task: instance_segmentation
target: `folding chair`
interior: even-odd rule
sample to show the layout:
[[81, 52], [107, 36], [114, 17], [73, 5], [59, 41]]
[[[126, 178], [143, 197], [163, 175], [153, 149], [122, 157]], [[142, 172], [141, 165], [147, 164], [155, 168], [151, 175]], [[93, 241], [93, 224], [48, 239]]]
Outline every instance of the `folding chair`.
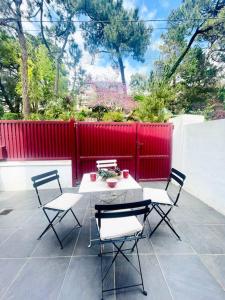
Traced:
[[[78, 194], [72, 193], [63, 193], [59, 179], [58, 171], [56, 170], [35, 176], [30, 179], [33, 181], [33, 186], [35, 189], [38, 199], [41, 208], [42, 208], [45, 215], [49, 223], [49, 224], [44, 230], [38, 238], [39, 239], [51, 228], [56, 236], [57, 239], [62, 249], [63, 249], [62, 241], [76, 228], [82, 227], [72, 209], [73, 206], [79, 201], [82, 196]], [[60, 195], [56, 198], [45, 204], [43, 204], [41, 200], [40, 195], [38, 188], [41, 186], [55, 180], [57, 180], [60, 192]], [[69, 211], [71, 212], [76, 221], [76, 225], [61, 241], [54, 227], [58, 223], [64, 218]], [[52, 211], [56, 213], [54, 217], [50, 219], [49, 212]]]
[[117, 166], [117, 160], [115, 159], [111, 159], [113, 160], [98, 160], [96, 161], [96, 165], [98, 170], [105, 168], [107, 169], [110, 168], [116, 168]]
[[[126, 192], [121, 192], [123, 193], [112, 193], [110, 197], [109, 194], [110, 193], [102, 193], [99, 200], [100, 201], [104, 203], [110, 203], [118, 199], [118, 198], [123, 197], [125, 200], [126, 194]], [[111, 159], [113, 160], [97, 160], [96, 162], [96, 166], [98, 171], [101, 169], [112, 169], [112, 170], [116, 168], [117, 166], [117, 160], [115, 159]]]
[[[174, 206], [178, 206], [177, 205], [180, 195], [180, 193], [184, 183], [186, 176], [182, 173], [176, 169], [172, 168], [167, 183], [165, 190], [161, 189], [149, 188], [143, 188], [143, 200], [151, 200], [151, 206], [152, 206], [150, 211], [155, 210], [161, 218], [159, 222], [150, 233], [149, 237], [151, 237], [156, 230], [161, 224], [164, 221], [173, 232], [178, 238], [181, 241], [180, 237], [172, 225], [171, 222], [170, 218], [168, 216]], [[175, 181], [178, 185], [178, 190], [175, 198], [170, 196], [168, 193], [168, 189], [172, 181]], [[165, 212], [162, 207], [168, 207], [168, 210]]]
[[[145, 221], [150, 210], [149, 206], [152, 201], [148, 200], [146, 201], [142, 201], [130, 203], [117, 204], [111, 205], [95, 205], [96, 213], [95, 215], [99, 234], [101, 265], [102, 294], [102, 300], [103, 298], [103, 293], [116, 290], [121, 289], [139, 286], [142, 286], [142, 291], [144, 295], [148, 295], [144, 288], [143, 278], [142, 273], [138, 249], [138, 241], [146, 237], [143, 234], [144, 227]], [[136, 284], [125, 286], [117, 287], [119, 288], [104, 289], [104, 281], [106, 278], [118, 255], [120, 254], [124, 257], [126, 261], [130, 263], [140, 276], [141, 282]], [[125, 253], [126, 251], [131, 250], [136, 247], [137, 256], [138, 260], [138, 268], [134, 265]], [[111, 262], [107, 268], [107, 270], [103, 271], [103, 255], [110, 253], [115, 253], [115, 254]], [[116, 250], [109, 252], [104, 252], [104, 254], [102, 250], [105, 243], [112, 243]], [[132, 248], [124, 249], [123, 248], [125, 242], [132, 242]], [[138, 219], [137, 216], [143, 215], [143, 220], [142, 224]]]

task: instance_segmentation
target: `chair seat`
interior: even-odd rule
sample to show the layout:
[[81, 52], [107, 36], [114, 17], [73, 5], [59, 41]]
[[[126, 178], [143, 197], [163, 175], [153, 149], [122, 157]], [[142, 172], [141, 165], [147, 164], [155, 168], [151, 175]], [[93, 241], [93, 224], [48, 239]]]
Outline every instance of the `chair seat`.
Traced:
[[83, 195], [72, 193], [64, 193], [52, 201], [44, 205], [44, 209], [45, 208], [56, 210], [64, 211], [68, 210], [74, 206], [80, 199], [82, 196]]
[[[143, 227], [142, 225], [135, 216], [129, 216], [131, 217], [115, 218], [111, 218], [101, 219], [101, 227], [99, 231], [101, 240], [108, 240], [123, 237], [132, 235], [142, 231]], [[96, 221], [97, 223], [97, 218]]]
[[168, 205], [172, 206], [174, 205], [172, 201], [170, 199], [168, 195], [166, 190], [151, 188], [143, 188], [143, 200], [152, 200], [153, 203], [158, 203], [164, 205]]

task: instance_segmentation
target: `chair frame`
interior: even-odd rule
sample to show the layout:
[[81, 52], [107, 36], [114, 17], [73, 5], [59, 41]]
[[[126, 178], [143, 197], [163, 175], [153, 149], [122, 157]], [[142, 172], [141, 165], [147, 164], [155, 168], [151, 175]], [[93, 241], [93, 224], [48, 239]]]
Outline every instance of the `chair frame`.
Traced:
[[116, 168], [117, 166], [117, 161], [116, 159], [113, 159], [109, 160], [97, 160], [96, 162], [96, 166], [98, 170], [105, 168], [107, 169], [110, 168]]
[[[31, 179], [33, 182], [33, 186], [35, 189], [40, 206], [38, 207], [41, 207], [49, 223], [43, 231], [38, 238], [39, 241], [43, 235], [51, 228], [53, 231], [60, 245], [61, 249], [63, 249], [63, 245], [62, 243], [73, 230], [81, 227], [82, 226], [78, 220], [75, 214], [71, 208], [67, 210], [62, 210], [53, 208], [45, 207], [44, 205], [48, 203], [42, 204], [44, 203], [42, 203], [38, 188], [39, 187], [49, 182], [57, 180], [60, 192], [60, 195], [57, 197], [48, 202], [49, 203], [54, 200], [56, 199], [63, 194], [63, 193], [59, 179], [58, 170], [55, 170], [48, 172], [38, 175], [32, 177]], [[76, 221], [76, 226], [70, 231], [61, 239], [60, 239], [58, 234], [54, 227], [57, 224], [62, 221], [62, 219], [66, 216], [69, 211], [71, 212]], [[55, 216], [51, 219], [48, 214], [47, 211], [54, 211], [56, 212]]]
[[[186, 176], [182, 173], [174, 168], [172, 168], [165, 189], [167, 191], [170, 184], [172, 180], [176, 181], [178, 183], [179, 187], [177, 195], [175, 201], [168, 195], [173, 204], [173, 205], [158, 203], [159, 202], [154, 202], [154, 199], [152, 199], [152, 204], [151, 202], [152, 207], [150, 210], [149, 215], [153, 209], [154, 209], [161, 218], [159, 222], [149, 234], [149, 238], [150, 238], [161, 224], [164, 221], [167, 225], [177, 237], [180, 241], [182, 239], [181, 238], [172, 225], [169, 217], [168, 216], [174, 206], [179, 206], [177, 205], [180, 195]], [[169, 206], [170, 208], [165, 212], [160, 206]]]
[[[101, 225], [101, 219], [110, 218], [119, 218], [123, 217], [143, 215], [143, 228], [141, 232], [137, 235], [131, 235], [113, 239], [103, 240], [99, 239], [100, 249], [99, 255], [101, 258], [101, 266], [102, 300], [103, 300], [103, 293], [111, 291], [129, 288], [133, 287], [142, 286], [142, 293], [147, 297], [147, 292], [145, 291], [141, 266], [138, 248], [138, 244], [139, 240], [145, 238], [143, 234], [144, 229], [144, 225], [150, 210], [149, 206], [151, 202], [150, 200], [141, 201], [130, 203], [117, 204], [107, 205], [94, 205], [97, 212], [95, 215], [98, 225], [100, 233]], [[119, 287], [118, 288], [104, 289], [104, 281], [106, 278], [118, 255], [121, 254], [131, 265], [141, 277], [141, 283]], [[138, 261], [138, 268], [133, 264], [124, 252], [132, 249], [136, 248], [137, 255]], [[111, 253], [116, 253], [108, 267], [104, 273], [103, 271], [103, 255]], [[103, 252], [103, 245], [107, 243], [112, 243], [116, 249], [115, 251]], [[131, 242], [134, 241], [134, 245], [130, 248], [122, 249], [125, 242]], [[117, 243], [121, 243], [118, 247]]]

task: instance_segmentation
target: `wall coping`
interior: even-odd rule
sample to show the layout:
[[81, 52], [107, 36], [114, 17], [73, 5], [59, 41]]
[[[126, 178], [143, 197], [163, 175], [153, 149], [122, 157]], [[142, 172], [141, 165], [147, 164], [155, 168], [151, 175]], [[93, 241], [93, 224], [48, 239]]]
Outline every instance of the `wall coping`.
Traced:
[[34, 161], [4, 161], [0, 162], [0, 167], [13, 167], [20, 166], [18, 167], [27, 166], [59, 166], [66, 165], [71, 166], [71, 160], [38, 160]]

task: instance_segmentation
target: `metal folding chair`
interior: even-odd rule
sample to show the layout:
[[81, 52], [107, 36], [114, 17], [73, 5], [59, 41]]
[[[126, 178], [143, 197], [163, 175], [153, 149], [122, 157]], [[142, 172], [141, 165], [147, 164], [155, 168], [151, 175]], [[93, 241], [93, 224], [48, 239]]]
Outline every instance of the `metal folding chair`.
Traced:
[[[159, 222], [150, 233], [149, 236], [150, 238], [153, 234], [161, 224], [164, 221], [168, 227], [172, 230], [179, 240], [181, 240], [180, 237], [172, 225], [171, 222], [170, 218], [168, 216], [175, 205], [176, 207], [180, 196], [180, 193], [184, 183], [186, 176], [182, 173], [176, 169], [172, 168], [166, 186], [165, 190], [161, 189], [147, 188], [143, 188], [143, 200], [151, 200], [151, 209], [149, 213], [151, 213], [154, 209], [160, 217], [161, 218]], [[168, 189], [172, 181], [175, 181], [178, 186], [177, 191], [177, 193], [175, 197], [170, 197], [172, 196], [168, 194]], [[169, 209], [166, 211], [164, 211], [163, 207], [167, 207]]]
[[[96, 213], [95, 215], [99, 233], [100, 252], [101, 262], [101, 269], [102, 291], [102, 300], [103, 298], [103, 293], [111, 291], [134, 287], [142, 286], [142, 291], [144, 295], [148, 295], [144, 288], [143, 276], [142, 273], [138, 248], [138, 244], [139, 240], [145, 238], [143, 234], [144, 226], [147, 216], [150, 210], [149, 206], [152, 201], [148, 200], [146, 201], [142, 201], [130, 203], [117, 204], [111, 205], [95, 205]], [[136, 271], [140, 276], [141, 282], [133, 285], [123, 286], [116, 288], [104, 289], [104, 281], [106, 278], [115, 261], [119, 254], [123, 256], [127, 262], [129, 262]], [[137, 268], [125, 253], [127, 251], [132, 250], [132, 248], [136, 248], [137, 255], [138, 261], [138, 266]], [[103, 255], [111, 253], [115, 253], [113, 258], [107, 269], [103, 271]], [[112, 243], [116, 250], [109, 252], [103, 252], [103, 245], [107, 243]], [[123, 247], [126, 242], [132, 242], [132, 247], [127, 249], [123, 249]], [[143, 220], [142, 224], [138, 219], [137, 216], [143, 215]]]
[[[38, 199], [41, 208], [42, 208], [45, 215], [49, 223], [49, 224], [44, 230], [38, 238], [39, 239], [51, 228], [53, 231], [62, 249], [63, 249], [62, 241], [76, 228], [80, 228], [81, 226], [75, 214], [71, 208], [79, 201], [82, 196], [80, 194], [70, 193], [63, 193], [59, 179], [58, 171], [55, 170], [35, 176], [30, 179], [33, 181], [33, 186], [35, 189]], [[56, 198], [52, 200], [45, 204], [42, 203], [38, 187], [55, 180], [57, 180], [60, 192], [60, 195]], [[62, 220], [66, 215], [70, 211], [71, 212], [76, 221], [76, 226], [62, 239], [60, 239], [56, 231], [54, 226]], [[52, 219], [48, 213], [48, 212], [52, 211], [56, 213]]]
[[110, 168], [116, 168], [117, 166], [117, 160], [115, 159], [111, 159], [113, 160], [97, 160], [96, 162], [96, 166], [98, 170], [105, 168], [107, 169]]

